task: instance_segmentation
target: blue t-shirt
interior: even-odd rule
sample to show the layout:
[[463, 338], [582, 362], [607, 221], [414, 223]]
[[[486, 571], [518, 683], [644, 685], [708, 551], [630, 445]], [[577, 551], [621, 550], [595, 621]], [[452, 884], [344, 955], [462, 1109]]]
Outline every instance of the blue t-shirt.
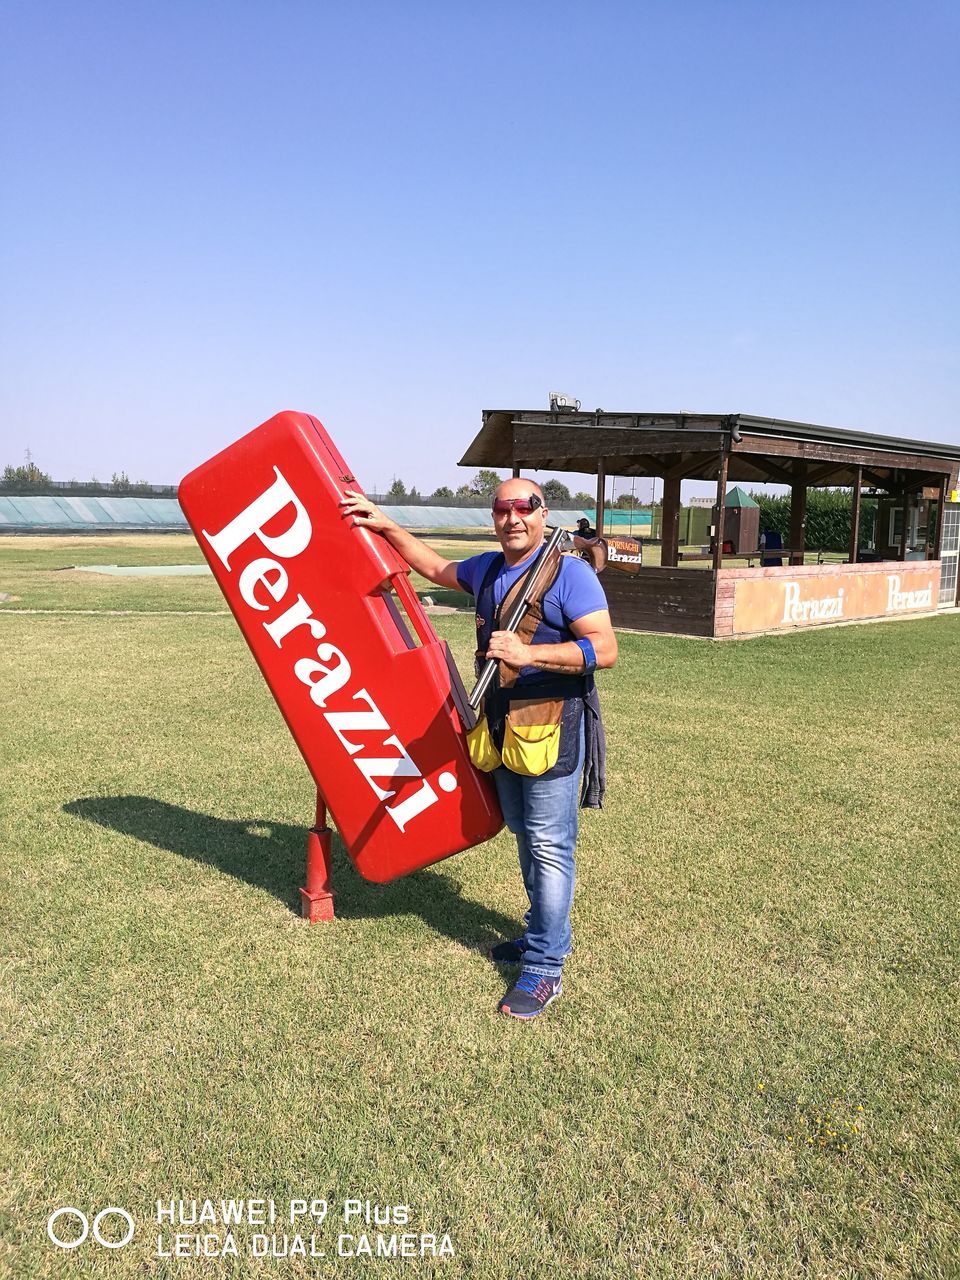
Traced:
[[[560, 570], [554, 582], [544, 596], [542, 604], [545, 621], [557, 629], [568, 629], [571, 623], [590, 613], [608, 608], [604, 592], [592, 567], [577, 557], [564, 555], [560, 557]], [[457, 577], [461, 587], [475, 597], [493, 560], [501, 552], [487, 552], [460, 562], [457, 566]], [[494, 598], [497, 608], [518, 578], [527, 571], [539, 551], [539, 547], [522, 562], [512, 567], [503, 566], [494, 583]]]

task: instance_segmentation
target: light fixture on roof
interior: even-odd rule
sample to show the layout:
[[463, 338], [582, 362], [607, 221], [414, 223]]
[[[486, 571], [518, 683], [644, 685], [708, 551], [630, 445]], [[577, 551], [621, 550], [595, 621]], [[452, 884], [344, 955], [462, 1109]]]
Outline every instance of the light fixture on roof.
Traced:
[[550, 408], [551, 412], [572, 413], [579, 410], [581, 402], [574, 398], [552, 390], [549, 394]]

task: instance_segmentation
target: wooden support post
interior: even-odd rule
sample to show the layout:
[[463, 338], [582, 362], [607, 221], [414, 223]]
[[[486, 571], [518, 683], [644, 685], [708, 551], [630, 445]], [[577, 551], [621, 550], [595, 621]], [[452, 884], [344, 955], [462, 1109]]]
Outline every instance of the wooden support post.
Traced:
[[512, 478], [516, 479], [520, 477], [520, 466], [514, 465], [512, 469]]
[[906, 482], [905, 480], [902, 490], [902, 517], [900, 546], [898, 559], [902, 562], [907, 561], [909, 519], [910, 509], [909, 495]]
[[680, 499], [681, 481], [679, 477], [663, 477], [661, 567], [676, 567], [678, 563]]
[[861, 511], [862, 469], [859, 465], [856, 469], [852, 500], [852, 512], [849, 563], [856, 563], [858, 556], [859, 530]]
[[807, 491], [806, 480], [807, 464], [802, 460], [797, 463], [795, 480], [791, 487], [790, 538], [790, 555], [789, 560], [791, 565], [803, 565], [804, 560]]
[[942, 540], [948, 485], [948, 479], [945, 475], [941, 480], [939, 494], [937, 519], [933, 555], [933, 559], [940, 560]]
[[719, 570], [722, 564], [725, 523], [725, 502], [728, 468], [729, 445], [725, 437], [720, 452], [717, 486], [717, 498], [716, 507], [718, 514], [714, 543], [713, 562], [713, 568], [715, 573]]
[[604, 460], [601, 456], [597, 461], [597, 477], [596, 516], [595, 525], [598, 536], [602, 536], [604, 531], [604, 516], [605, 496], [606, 474]]

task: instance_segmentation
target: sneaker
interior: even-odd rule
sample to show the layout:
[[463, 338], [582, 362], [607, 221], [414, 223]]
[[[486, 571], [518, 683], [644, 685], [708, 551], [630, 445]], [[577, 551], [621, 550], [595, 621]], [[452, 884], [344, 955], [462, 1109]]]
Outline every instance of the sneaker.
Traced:
[[528, 1020], [537, 1016], [555, 999], [562, 993], [562, 979], [559, 975], [553, 978], [525, 970], [521, 974], [516, 984], [503, 998], [498, 1007], [500, 1012], [513, 1017]]
[[502, 964], [519, 964], [526, 949], [522, 937], [514, 940], [504, 941], [489, 948], [487, 953], [489, 958], [495, 963]]

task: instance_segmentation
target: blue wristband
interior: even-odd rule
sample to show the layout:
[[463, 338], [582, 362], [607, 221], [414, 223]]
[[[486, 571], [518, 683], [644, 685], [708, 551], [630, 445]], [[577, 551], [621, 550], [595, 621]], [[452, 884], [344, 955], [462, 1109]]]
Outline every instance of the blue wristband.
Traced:
[[589, 639], [585, 638], [577, 639], [576, 643], [583, 653], [585, 662], [584, 674], [588, 675], [592, 674], [597, 668], [597, 661], [594, 647]]

